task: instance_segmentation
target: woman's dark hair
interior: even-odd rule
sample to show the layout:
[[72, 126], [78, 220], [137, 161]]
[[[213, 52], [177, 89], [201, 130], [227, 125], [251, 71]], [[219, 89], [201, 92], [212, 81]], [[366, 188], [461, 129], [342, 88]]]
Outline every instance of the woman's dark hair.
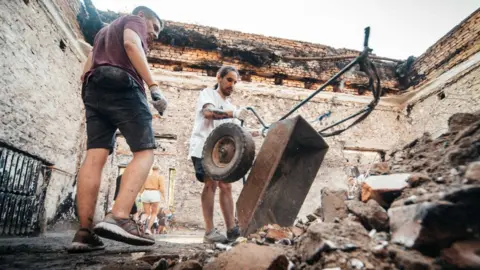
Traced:
[[[238, 74], [239, 76], [239, 73], [237, 69], [235, 67], [231, 66], [222, 66], [217, 72], [220, 77], [221, 78], [225, 77], [228, 73], [232, 71]], [[216, 89], [217, 89], [218, 85], [218, 83], [216, 83], [213, 88]]]

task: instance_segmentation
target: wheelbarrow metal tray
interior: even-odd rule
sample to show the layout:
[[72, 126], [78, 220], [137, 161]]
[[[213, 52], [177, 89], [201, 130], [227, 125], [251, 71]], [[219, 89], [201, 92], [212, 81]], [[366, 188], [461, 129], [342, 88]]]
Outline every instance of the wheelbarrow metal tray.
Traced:
[[300, 116], [280, 121], [272, 125], [256, 158], [244, 187], [236, 203], [239, 223], [243, 236], [253, 233], [259, 228], [268, 224], [277, 224], [281, 226], [292, 226], [315, 178], [328, 149], [328, 145], [306, 120]]

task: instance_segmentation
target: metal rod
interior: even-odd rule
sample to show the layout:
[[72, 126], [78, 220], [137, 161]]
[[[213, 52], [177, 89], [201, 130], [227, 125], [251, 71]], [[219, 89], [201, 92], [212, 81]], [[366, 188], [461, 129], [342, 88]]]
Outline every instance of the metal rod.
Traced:
[[279, 121], [286, 119], [286, 118], [292, 114], [311, 99], [326, 88], [326, 87], [334, 81], [359, 62], [360, 59], [362, 59], [364, 53], [362, 51], [362, 54], [352, 61], [346, 66], [326, 82], [317, 90], [298, 104], [286, 114], [286, 115], [279, 119]]
[[317, 132], [320, 133], [321, 133], [342, 123], [357, 116], [370, 110], [370, 107], [366, 106], [368, 107], [366, 107], [358, 112], [346, 118], [323, 129]]

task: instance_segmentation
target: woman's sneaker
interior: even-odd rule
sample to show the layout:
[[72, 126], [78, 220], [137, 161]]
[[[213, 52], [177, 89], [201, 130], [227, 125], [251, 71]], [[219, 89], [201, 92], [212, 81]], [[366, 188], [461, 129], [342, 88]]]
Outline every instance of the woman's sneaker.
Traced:
[[155, 244], [154, 238], [150, 235], [146, 235], [141, 224], [137, 223], [132, 219], [125, 219], [114, 217], [112, 213], [108, 213], [105, 217], [103, 221], [97, 224], [94, 228], [94, 232], [100, 236], [106, 238], [126, 243], [132, 245], [137, 245], [142, 246], [147, 245], [151, 245]]
[[228, 242], [228, 239], [215, 228], [210, 231], [211, 232], [206, 232], [204, 236], [203, 242], [208, 244], [219, 243], [224, 243]]

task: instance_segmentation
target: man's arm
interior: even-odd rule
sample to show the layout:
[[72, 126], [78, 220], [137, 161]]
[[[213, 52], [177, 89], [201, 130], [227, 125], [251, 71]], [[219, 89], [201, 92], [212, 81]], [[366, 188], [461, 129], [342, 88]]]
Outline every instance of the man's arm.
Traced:
[[124, 29], [124, 47], [129, 58], [136, 71], [138, 72], [142, 79], [146, 82], [149, 87], [155, 83], [150, 72], [147, 60], [145, 53], [143, 49], [141, 40], [138, 34], [134, 31], [128, 28]]
[[203, 107], [202, 112], [205, 118], [208, 119], [218, 120], [230, 118], [234, 118], [233, 117], [234, 112], [225, 110], [216, 109], [213, 104], [205, 104]]
[[83, 69], [81, 77], [81, 80], [83, 83], [85, 75], [92, 67], [93, 63], [93, 53], [90, 51], [88, 55], [88, 57]]

